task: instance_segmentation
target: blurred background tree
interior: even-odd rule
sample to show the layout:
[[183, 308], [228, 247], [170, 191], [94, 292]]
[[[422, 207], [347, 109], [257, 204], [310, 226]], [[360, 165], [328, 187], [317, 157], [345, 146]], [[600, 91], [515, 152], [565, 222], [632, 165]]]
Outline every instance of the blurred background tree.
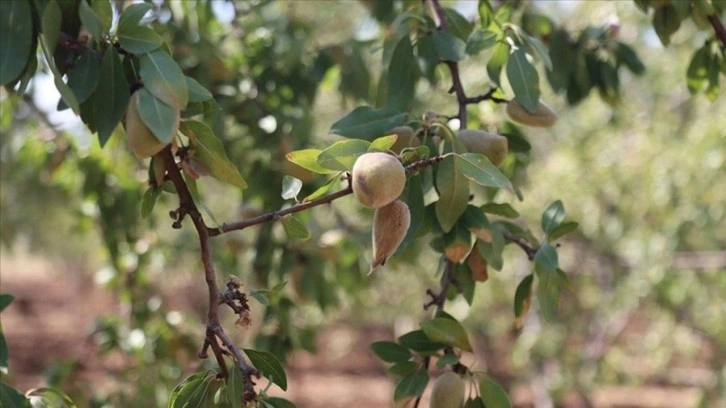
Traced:
[[[551, 323], [530, 312], [517, 330], [511, 302], [518, 284], [532, 269], [518, 250], [504, 250], [505, 267], [478, 286], [471, 303], [457, 296], [445, 308], [471, 330], [476, 353], [467, 357], [505, 386], [516, 406], [612, 406], [622, 401], [629, 406], [717, 406], [726, 402], [726, 299], [726, 231], [723, 227], [726, 214], [726, 102], [718, 87], [725, 59], [705, 58], [701, 49], [724, 51], [707, 19], [699, 18], [701, 3], [723, 8], [718, 2], [492, 2], [495, 18], [517, 24], [548, 47], [554, 70], [538, 65], [542, 98], [561, 115], [552, 129], [499, 128], [523, 132], [532, 148], [512, 153], [503, 169], [521, 189], [525, 201], [500, 193], [496, 198], [517, 208], [519, 225], [536, 225], [545, 205], [559, 198], [580, 228], [561, 242], [559, 259], [570, 280], [557, 316]], [[33, 256], [53, 260], [44, 292], [71, 281], [92, 280], [114, 306], [89, 327], [81, 327], [94, 349], [92, 363], [104, 368], [104, 378], [84, 377], [88, 356], [67, 355], [60, 349], [47, 349], [57, 363], [33, 369], [12, 362], [30, 352], [19, 335], [21, 298], [3, 312], [11, 369], [4, 381], [13, 384], [19, 374], [45, 372], [43, 383], [63, 390], [80, 406], [159, 406], [167, 404], [173, 388], [188, 375], [215, 366], [197, 358], [206, 308], [199, 270], [198, 242], [192, 227], [172, 231], [166, 213], [176, 207], [175, 197], [162, 194], [152, 214], [144, 219], [139, 207], [148, 183], [148, 161], [134, 159], [117, 133], [101, 149], [95, 137], [69, 111], [55, 112], [59, 100], [43, 58], [30, 71], [22, 96], [2, 87], [0, 155], [2, 259]], [[204, 117], [249, 185], [244, 192], [213, 181], [198, 185], [211, 222], [246, 218], [286, 205], [279, 193], [284, 174], [304, 180], [301, 198], [313, 192], [326, 181], [284, 159], [286, 154], [301, 148], [325, 148], [341, 138], [328, 132], [332, 124], [359, 105], [377, 103], [385, 94], [387, 69], [405, 16], [421, 12], [419, 1], [381, 2], [155, 1], [152, 28], [162, 36], [182, 70], [212, 92], [217, 107], [205, 107]], [[293, 350], [317, 351], [319, 329], [337, 322], [361, 331], [369, 325], [393, 328], [383, 340], [390, 340], [418, 325], [426, 289], [438, 285], [431, 266], [439, 259], [426, 242], [413, 241], [383, 269], [367, 277], [371, 215], [347, 199], [299, 214], [312, 236], [306, 241], [289, 240], [277, 222], [226, 235], [212, 243], [221, 280], [237, 275], [253, 297], [251, 328], [230, 332], [238, 344], [272, 352], [284, 363]], [[422, 57], [419, 82], [410, 112], [455, 113], [445, 65], [431, 66]], [[460, 64], [461, 79], [470, 95], [487, 92], [493, 83], [487, 65], [496, 51], [483, 31], [478, 51]], [[502, 106], [486, 101], [468, 108], [470, 127], [495, 127], [504, 117]], [[2, 267], [2, 293], [22, 293], [25, 261]], [[633, 389], [644, 396], [648, 386], [689, 391], [684, 398], [658, 403], [628, 394]], [[441, 3], [483, 26], [482, 2], [453, 1]], [[579, 50], [585, 57], [567, 65], [563, 49]], [[307, 406], [337, 406], [322, 395]], [[451, 16], [451, 31], [469, 29], [465, 23]], [[79, 1], [58, 3], [70, 16]], [[603, 44], [614, 40], [624, 43], [611, 52]], [[234, 316], [224, 316], [227, 327], [234, 327]], [[687, 18], [681, 16], [682, 3], [689, 3]], [[391, 401], [391, 390], [378, 401]], [[76, 296], [62, 302], [85, 302]]]

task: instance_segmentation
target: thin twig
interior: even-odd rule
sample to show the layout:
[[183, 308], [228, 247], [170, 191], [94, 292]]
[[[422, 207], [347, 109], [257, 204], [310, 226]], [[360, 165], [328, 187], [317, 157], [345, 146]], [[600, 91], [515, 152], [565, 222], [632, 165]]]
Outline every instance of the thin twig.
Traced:
[[722, 47], [726, 48], [726, 29], [723, 23], [720, 19], [718, 14], [713, 14], [706, 17], [712, 26], [717, 37], [721, 43]]
[[529, 260], [532, 261], [538, 249], [530, 245], [526, 242], [520, 238], [508, 232], [504, 232], [503, 235], [504, 239], [513, 243], [520, 247], [526, 254]]

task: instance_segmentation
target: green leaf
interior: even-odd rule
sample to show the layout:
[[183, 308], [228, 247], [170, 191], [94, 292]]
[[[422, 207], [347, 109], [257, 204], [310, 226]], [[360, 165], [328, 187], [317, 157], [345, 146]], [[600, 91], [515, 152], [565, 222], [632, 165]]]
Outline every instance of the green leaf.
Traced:
[[205, 163], [210, 169], [212, 177], [242, 189], [247, 188], [247, 184], [233, 163], [229, 160], [221, 142], [214, 134], [212, 130], [203, 123], [192, 120], [187, 120], [180, 123], [180, 131], [190, 138], [191, 145], [195, 150], [195, 157]]
[[519, 126], [510, 121], [506, 121], [499, 127], [499, 134], [508, 138], [509, 152], [518, 152], [525, 153], [531, 151], [531, 144], [527, 140], [524, 134], [520, 129]]
[[130, 95], [128, 83], [125, 77], [123, 66], [116, 51], [113, 47], [109, 47], [103, 56], [96, 94], [100, 96], [96, 99], [95, 116], [100, 145], [103, 147], [123, 117], [129, 104]]
[[653, 16], [653, 25], [656, 33], [664, 46], [668, 46], [670, 43], [670, 36], [679, 29], [681, 20], [676, 9], [671, 5], [668, 6], [657, 8]]
[[10, 385], [0, 382], [0, 405], [4, 408], [25, 408], [30, 406], [28, 399], [21, 393]]
[[578, 222], [568, 221], [562, 223], [551, 231], [548, 235], [548, 241], [552, 242], [559, 238], [576, 230], [579, 226]]
[[295, 408], [295, 404], [286, 399], [277, 397], [269, 397], [264, 400], [264, 402], [268, 404], [273, 408]]
[[141, 206], [141, 215], [144, 219], [149, 217], [152, 212], [158, 198], [162, 192], [161, 188], [152, 186], [148, 188], [145, 192], [142, 197]]
[[707, 45], [702, 46], [704, 47], [698, 49], [693, 55], [687, 69], [687, 85], [691, 94], [695, 94], [702, 91], [706, 88], [709, 74], [709, 69], [711, 56]]
[[480, 206], [481, 210], [487, 213], [493, 214], [505, 217], [514, 219], [519, 217], [519, 213], [508, 203], [497, 203], [491, 202]]
[[7, 343], [5, 337], [3, 333], [2, 325], [0, 321], [0, 374], [7, 375], [9, 370], [9, 352]]
[[138, 91], [139, 95], [138, 103], [136, 107], [139, 116], [145, 124], [159, 141], [169, 144], [175, 135], [179, 125], [179, 118], [176, 110], [151, 94], [145, 87]]
[[539, 86], [539, 77], [537, 71], [527, 58], [527, 54], [522, 48], [514, 50], [506, 64], [507, 76], [517, 101], [527, 110], [533, 113], [538, 106], [540, 93]]
[[280, 222], [281, 222], [288, 237], [288, 238], [293, 239], [305, 240], [310, 237], [310, 233], [304, 223], [298, 217], [293, 214], [291, 214], [280, 218]]
[[277, 385], [284, 391], [287, 389], [287, 380], [285, 372], [280, 362], [274, 354], [268, 352], [249, 349], [244, 349], [244, 350], [254, 367], [260, 371], [264, 376]]
[[197, 81], [195, 79], [185, 75], [185, 78], [189, 94], [189, 102], [191, 103], [209, 101], [207, 100], [213, 99], [213, 95], [203, 86]]
[[83, 103], [93, 94], [96, 89], [100, 75], [100, 65], [95, 52], [90, 48], [86, 48], [76, 62], [71, 70], [67, 73], [68, 79], [68, 85], [75, 95], [79, 103]]
[[14, 299], [15, 299], [13, 295], [9, 294], [0, 294], [0, 312], [2, 312], [5, 308], [11, 304]]
[[446, 346], [445, 344], [431, 340], [422, 330], [414, 330], [399, 337], [398, 342], [403, 346], [408, 348], [421, 355], [432, 355]]
[[354, 109], [351, 113], [334, 123], [331, 128], [330, 132], [336, 134], [347, 137], [370, 140], [385, 135], [390, 129], [405, 124], [406, 114], [390, 107], [376, 108], [366, 106], [362, 106]]
[[99, 39], [103, 36], [104, 32], [104, 25], [100, 17], [96, 13], [94, 9], [85, 1], [80, 1], [79, 8], [79, 15], [82, 23], [85, 28], [91, 33], [94, 38]]
[[436, 366], [438, 368], [443, 368], [448, 365], [453, 365], [459, 362], [460, 360], [459, 356], [456, 355], [456, 354], [446, 353], [444, 355], [437, 359]]
[[337, 183], [338, 179], [337, 177], [333, 177], [325, 184], [309, 195], [304, 198], [303, 201], [311, 201], [315, 199], [323, 196]]
[[377, 138], [371, 142], [369, 147], [367, 151], [370, 152], [388, 152], [398, 139], [398, 135], [394, 134], [390, 135]]
[[491, 236], [492, 234], [491, 242], [487, 242], [482, 240], [478, 240], [475, 247], [483, 258], [487, 260], [488, 266], [498, 271], [502, 269], [503, 263], [502, 253], [506, 244], [506, 243], [497, 223], [492, 223]]
[[56, 0], [50, 0], [43, 11], [41, 23], [41, 31], [48, 47], [51, 55], [53, 55], [56, 49], [61, 30], [62, 20], [62, 12]]
[[566, 283], [566, 277], [560, 269], [556, 269], [555, 271], [539, 271], [538, 276], [537, 274], [538, 280], [537, 295], [540, 307], [540, 311], [542, 315], [546, 320], [551, 321], [556, 317], [561, 287]]
[[402, 378], [394, 390], [394, 400], [399, 401], [407, 397], [417, 396], [422, 395], [429, 381], [429, 375], [426, 369], [420, 369]]
[[503, 41], [499, 40], [496, 45], [492, 54], [486, 66], [488, 75], [491, 82], [496, 86], [501, 87], [500, 78], [502, 68], [506, 65], [508, 65], [509, 53], [509, 46]]
[[560, 92], [568, 89], [568, 85], [572, 74], [575, 68], [575, 63], [577, 56], [575, 43], [571, 40], [569, 32], [563, 29], [557, 29], [550, 35], [550, 46], [549, 51], [551, 60], [558, 62], [553, 66], [553, 70], [546, 73], [549, 82], [555, 92]]
[[438, 342], [467, 351], [473, 351], [468, 336], [463, 326], [458, 321], [448, 318], [442, 317], [438, 317], [431, 320], [421, 322], [421, 327], [427, 337], [434, 341]]
[[435, 210], [437, 218], [441, 227], [444, 232], [449, 232], [456, 222], [466, 209], [469, 201], [469, 183], [467, 179], [458, 168], [455, 162], [455, 158], [448, 157], [438, 165], [436, 173], [436, 188], [439, 194], [439, 199], [435, 204]]
[[420, 365], [420, 363], [413, 361], [402, 361], [404, 362], [399, 362], [392, 365], [388, 370], [389, 373], [394, 375], [401, 376], [405, 376], [410, 374], [414, 372]]
[[154, 50], [160, 47], [163, 43], [162, 37], [149, 27], [138, 25], [129, 24], [119, 25], [117, 32], [117, 35], [122, 48], [126, 51], [135, 54], [143, 54]]
[[532, 273], [523, 278], [522, 280], [518, 285], [515, 292], [514, 305], [514, 314], [517, 319], [523, 318], [527, 312], [529, 308], [529, 303], [531, 299], [532, 291], [532, 285], [534, 277]]
[[466, 57], [466, 44], [463, 39], [458, 38], [449, 31], [439, 30], [435, 30], [432, 35], [433, 46], [436, 53], [441, 60], [456, 62], [462, 60]]
[[480, 397], [487, 408], [512, 408], [512, 402], [504, 389], [496, 382], [488, 376], [483, 376], [480, 380], [479, 385]]
[[394, 50], [392, 58], [388, 68], [388, 73], [387, 78], [388, 82], [387, 105], [400, 111], [407, 111], [411, 105], [415, 95], [415, 91], [417, 67], [417, 61], [413, 53], [413, 48], [409, 37], [406, 35], [401, 38]]
[[36, 398], [30, 398], [32, 397], [36, 397], [42, 401], [42, 407], [49, 407], [75, 408], [76, 404], [72, 401], [70, 397], [62, 391], [56, 388], [50, 387], [41, 387], [32, 389], [26, 392], [26, 396], [31, 400], [31, 405], [35, 407], [36, 406]]
[[532, 55], [536, 55], [543, 63], [548, 70], [553, 70], [553, 65], [547, 47], [537, 38], [523, 33], [521, 36], [528, 48], [531, 52]]
[[227, 400], [233, 408], [243, 408], [244, 382], [244, 378], [239, 368], [236, 364], [232, 364], [229, 371], [229, 376], [227, 380], [226, 394]]
[[551, 204], [542, 214], [541, 223], [542, 229], [547, 235], [561, 224], [565, 217], [565, 212], [563, 204], [560, 199]]
[[473, 24], [469, 20], [454, 9], [450, 8], [443, 8], [444, 14], [447, 24], [447, 28], [452, 34], [461, 39], [465, 40], [469, 37], [472, 32], [473, 28]]
[[545, 243], [539, 247], [535, 254], [534, 259], [536, 267], [538, 271], [544, 271], [552, 273], [558, 268], [558, 255], [554, 246], [548, 243]]
[[643, 63], [632, 48], [628, 45], [622, 42], [618, 42], [618, 46], [616, 50], [616, 55], [618, 62], [624, 64], [632, 72], [637, 75], [642, 75], [645, 71], [645, 67]]
[[498, 35], [491, 31], [485, 31], [478, 29], [473, 31], [467, 41], [466, 48], [466, 53], [470, 55], [474, 55], [484, 50], [493, 47], [497, 43]]
[[286, 159], [293, 163], [294, 163], [301, 167], [318, 174], [333, 174], [339, 171], [327, 169], [318, 164], [317, 160], [322, 150], [316, 149], [305, 149], [291, 152], [286, 155]]
[[302, 181], [294, 177], [288, 175], [284, 175], [282, 183], [282, 190], [281, 197], [286, 200], [296, 199], [303, 185]]
[[387, 341], [379, 341], [371, 344], [371, 349], [381, 360], [392, 363], [405, 362], [409, 360], [412, 356], [409, 350], [395, 342]]
[[493, 165], [487, 157], [481, 154], [475, 153], [466, 153], [454, 156], [457, 170], [466, 178], [480, 185], [506, 189], [511, 191], [513, 187], [511, 183], [501, 171], [497, 167]]
[[27, 0], [6, 0], [0, 2], [0, 85], [5, 85], [14, 81], [22, 74], [34, 50], [33, 43], [35, 36], [33, 31], [31, 2]]
[[142, 19], [153, 7], [153, 5], [149, 3], [135, 3], [125, 8], [119, 17], [118, 26], [127, 25], [138, 25]]
[[110, 29], [112, 24], [113, 16], [113, 12], [111, 2], [105, 1], [92, 1], [91, 6], [95, 14], [100, 20], [102, 29], [101, 30], [102, 33], [107, 33]]
[[196, 373], [187, 378], [173, 389], [170, 395], [168, 408], [188, 408], [205, 407], [204, 403], [207, 397], [211, 383], [215, 377], [214, 373], [209, 370], [204, 372]]
[[143, 55], [139, 58], [140, 64], [139, 74], [146, 88], [155, 96], [176, 109], [183, 110], [186, 106], [188, 102], [188, 92], [186, 79], [179, 65], [173, 60], [171, 56], [164, 51], [160, 49]]
[[73, 92], [63, 80], [60, 72], [54, 61], [53, 55], [48, 46], [43, 35], [39, 37], [42, 50], [54, 78], [54, 83], [60, 94], [64, 102], [72, 109], [74, 113], [79, 114], [80, 112], [80, 106]]
[[336, 171], [350, 171], [358, 157], [368, 151], [370, 143], [364, 140], [353, 139], [339, 141], [325, 149], [317, 156], [317, 164], [324, 168]]

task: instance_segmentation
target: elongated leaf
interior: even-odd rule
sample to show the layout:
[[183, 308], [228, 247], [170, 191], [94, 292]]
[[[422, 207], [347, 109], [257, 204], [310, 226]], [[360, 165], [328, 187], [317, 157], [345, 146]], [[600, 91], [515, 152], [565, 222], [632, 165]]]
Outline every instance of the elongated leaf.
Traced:
[[407, 397], [422, 395], [427, 385], [430, 377], [426, 369], [421, 369], [408, 375], [401, 379], [394, 391], [394, 400], [399, 401]]
[[405, 376], [410, 374], [414, 372], [418, 368], [420, 364], [414, 361], [402, 361], [404, 362], [399, 362], [392, 365], [387, 371], [391, 374], [401, 376]]
[[264, 403], [268, 405], [272, 408], [295, 408], [295, 404], [286, 399], [277, 397], [268, 397], [268, 398], [264, 400]]
[[548, 243], [546, 243], [540, 246], [535, 254], [534, 260], [538, 271], [546, 271], [552, 273], [558, 268], [558, 256], [555, 247]]
[[96, 39], [101, 38], [104, 33], [104, 25], [100, 17], [96, 13], [89, 3], [85, 1], [80, 1], [79, 8], [79, 15], [83, 25]]
[[532, 289], [532, 285], [534, 278], [534, 274], [530, 274], [523, 278], [522, 280], [516, 288], [514, 302], [514, 314], [516, 319], [515, 324], [517, 328], [521, 328], [524, 318], [528, 312], [531, 303]]
[[[52, 387], [38, 387], [25, 392], [27, 397], [38, 397], [38, 399], [42, 400], [44, 407], [76, 408], [76, 405], [69, 396], [59, 389]], [[35, 402], [36, 398], [31, 398], [31, 403]]]
[[704, 90], [707, 85], [709, 65], [710, 65], [710, 53], [706, 45], [695, 52], [692, 57], [687, 70], [687, 85], [691, 94], [695, 94]]
[[537, 279], [538, 277], [537, 296], [541, 314], [546, 320], [551, 321], [556, 317], [561, 289], [566, 283], [566, 276], [559, 268], [554, 271], [548, 271], [538, 270]]
[[458, 219], [465, 211], [469, 200], [469, 181], [457, 168], [454, 158], [450, 157], [445, 159], [439, 164], [436, 174], [436, 188], [439, 194], [439, 199], [435, 204], [435, 212], [440, 225], [444, 232], [449, 232]]
[[109, 32], [112, 24], [113, 16], [113, 12], [111, 2], [105, 1], [91, 1], [91, 7], [101, 23], [101, 32], [105, 33]]
[[99, 80], [96, 93], [102, 97], [96, 99], [95, 114], [95, 119], [98, 131], [100, 146], [104, 146], [124, 115], [129, 104], [130, 97], [129, 92], [129, 86], [124, 74], [123, 66], [116, 51], [113, 47], [109, 47], [104, 54], [101, 64], [101, 71], [99, 75]]
[[450, 8], [444, 8], [443, 11], [448, 25], [447, 28], [452, 34], [461, 39], [465, 40], [469, 37], [472, 32], [473, 28], [473, 24], [469, 20], [454, 9]]
[[497, 203], [491, 202], [481, 206], [482, 211], [488, 213], [497, 215], [509, 218], [518, 218], [519, 214], [510, 204], [506, 203]]
[[67, 73], [68, 79], [68, 85], [75, 95], [79, 103], [83, 103], [95, 92], [100, 75], [100, 65], [95, 55], [95, 53], [91, 48], [87, 48], [83, 52], [71, 70]]
[[213, 99], [213, 95], [195, 79], [188, 76], [184, 76], [186, 81], [189, 94], [189, 102], [204, 102]]
[[391, 148], [396, 143], [398, 139], [398, 135], [393, 134], [391, 135], [385, 136], [377, 138], [371, 142], [367, 152], [388, 152]]
[[410, 214], [410, 223], [409, 228], [399, 248], [405, 248], [416, 236], [424, 221], [425, 215], [425, 208], [422, 187], [422, 177], [420, 174], [416, 174], [408, 179], [401, 199], [408, 205]]
[[205, 402], [208, 396], [211, 383], [214, 379], [214, 375], [210, 372], [205, 372], [192, 375], [183, 382], [175, 387], [171, 393], [168, 408], [201, 408], [206, 406]]
[[304, 223], [294, 214], [290, 214], [280, 218], [280, 222], [281, 222], [286, 233], [289, 239], [294, 239], [305, 240], [310, 237], [310, 233]]
[[145, 87], [155, 96], [171, 106], [178, 109], [183, 110], [186, 106], [188, 102], [188, 92], [186, 79], [179, 65], [173, 60], [171, 56], [164, 51], [159, 49], [143, 55], [139, 58], [140, 64], [139, 74], [144, 83]]
[[318, 149], [305, 149], [291, 152], [286, 155], [287, 160], [291, 161], [301, 167], [318, 174], [331, 174], [336, 173], [339, 171], [323, 168], [317, 161], [318, 157], [322, 151]]
[[390, 63], [388, 69], [388, 92], [387, 105], [401, 111], [407, 111], [413, 101], [415, 93], [417, 61], [413, 53], [413, 48], [409, 37], [407, 35], [402, 37], [395, 49]]
[[9, 370], [9, 352], [7, 343], [5, 337], [3, 333], [2, 325], [0, 321], [0, 374], [7, 375]]
[[119, 17], [118, 26], [128, 25], [138, 25], [142, 19], [153, 7], [153, 5], [149, 3], [135, 3], [125, 8]]
[[468, 179], [480, 185], [507, 189], [511, 191], [512, 187], [511, 183], [501, 171], [495, 166], [491, 162], [486, 156], [476, 153], [465, 153], [460, 155], [455, 156], [456, 167], [461, 174]]
[[226, 394], [227, 400], [233, 408], [242, 408], [243, 404], [244, 386], [244, 381], [243, 376], [237, 365], [233, 364], [230, 368], [230, 374], [227, 380]]
[[245, 352], [253, 365], [257, 369], [268, 379], [279, 386], [284, 392], [287, 388], [287, 380], [285, 372], [280, 362], [274, 354], [268, 352], [249, 349], [244, 349]]
[[484, 403], [487, 408], [512, 408], [512, 402], [504, 389], [496, 382], [491, 378], [487, 376], [483, 376], [480, 380], [479, 385], [480, 398]]
[[527, 58], [526, 52], [521, 48], [514, 51], [507, 62], [507, 76], [517, 101], [528, 111], [534, 113], [538, 105], [540, 93], [539, 86], [539, 77], [537, 71]]
[[325, 184], [309, 195], [304, 198], [303, 201], [311, 201], [317, 198], [324, 196], [333, 186], [337, 184], [338, 179], [337, 177], [333, 177]]
[[179, 124], [179, 120], [178, 111], [163, 102], [150, 93], [146, 88], [139, 89], [139, 101], [136, 108], [139, 115], [143, 122], [152, 132], [157, 139], [162, 142], [170, 143], [178, 128]]
[[423, 330], [416, 330], [400, 336], [398, 340], [401, 345], [408, 348], [421, 355], [432, 355], [446, 346], [444, 343], [434, 341], [425, 334]]
[[371, 349], [381, 360], [392, 363], [405, 362], [409, 360], [412, 356], [409, 350], [395, 342], [387, 341], [379, 341], [371, 344]]
[[322, 151], [317, 158], [317, 164], [326, 169], [337, 171], [347, 171], [351, 170], [357, 158], [361, 155], [367, 152], [370, 145], [367, 141], [355, 139], [351, 139], [337, 142]]
[[439, 30], [435, 30], [432, 35], [433, 46], [436, 53], [441, 60], [458, 62], [456, 61], [460, 61], [466, 57], [466, 44], [463, 39], [458, 38], [449, 31]]
[[41, 31], [51, 55], [53, 55], [56, 49], [61, 30], [62, 18], [62, 12], [56, 0], [50, 0], [43, 11], [41, 22]]
[[470, 36], [467, 41], [466, 48], [466, 53], [471, 55], [475, 55], [484, 50], [492, 47], [496, 44], [497, 40], [497, 34], [491, 31], [484, 31], [477, 28]]
[[195, 157], [205, 163], [210, 169], [211, 175], [217, 179], [242, 189], [247, 188], [247, 184], [233, 163], [229, 160], [221, 142], [214, 134], [212, 130], [203, 123], [197, 121], [189, 120], [183, 121], [180, 125], [180, 131], [190, 138], [191, 145], [195, 150]]
[[561, 224], [565, 217], [565, 210], [563, 204], [560, 199], [551, 204], [542, 214], [541, 222], [542, 230], [547, 234], [551, 232]]
[[0, 2], [0, 85], [6, 85], [20, 76], [23, 72], [33, 51], [33, 43], [35, 36], [33, 32], [31, 3], [26, 0], [6, 0]]
[[141, 206], [141, 214], [142, 218], [147, 218], [152, 212], [158, 198], [161, 195], [162, 189], [158, 187], [149, 187], [145, 192], [142, 197]]
[[436, 342], [438, 342], [467, 351], [473, 351], [468, 336], [465, 329], [458, 321], [444, 317], [440, 317], [421, 322], [421, 327], [427, 337]]
[[9, 385], [4, 383], [5, 382], [0, 382], [0, 406], [10, 408], [25, 408], [29, 406], [29, 403], [26, 397], [16, 389]]
[[54, 59], [43, 36], [40, 36], [40, 42], [43, 53], [48, 63], [54, 78], [54, 83], [60, 94], [63, 100], [76, 114], [80, 114], [80, 106], [73, 92], [63, 80], [60, 72], [55, 64]]
[[536, 55], [543, 63], [548, 70], [553, 70], [553, 65], [549, 53], [546, 46], [537, 38], [523, 33], [521, 37], [522, 37], [530, 50], [532, 55]]
[[347, 137], [370, 140], [387, 134], [390, 129], [405, 124], [406, 114], [390, 107], [380, 108], [375, 108], [366, 106], [362, 106], [354, 109], [351, 113], [334, 123], [331, 128], [330, 132], [336, 134]]
[[568, 221], [564, 222], [549, 232], [548, 237], [547, 237], [550, 242], [554, 241], [559, 238], [576, 230], [579, 226], [578, 222]]
[[501, 87], [500, 78], [502, 68], [506, 65], [509, 58], [509, 46], [505, 42], [500, 40], [496, 45], [492, 54], [486, 66], [488, 75], [491, 82], [496, 86]]
[[162, 45], [163, 41], [162, 37], [149, 27], [139, 25], [125, 24], [119, 26], [117, 33], [119, 42], [124, 50], [136, 54], [143, 54], [154, 50], [158, 48]]

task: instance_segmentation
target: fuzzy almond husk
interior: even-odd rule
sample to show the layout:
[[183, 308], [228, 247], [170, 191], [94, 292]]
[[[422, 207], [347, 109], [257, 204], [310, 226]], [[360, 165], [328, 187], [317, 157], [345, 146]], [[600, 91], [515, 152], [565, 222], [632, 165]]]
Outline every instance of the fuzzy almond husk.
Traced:
[[371, 266], [371, 272], [379, 266], [384, 265], [387, 259], [394, 253], [405, 237], [409, 227], [411, 219], [409, 207], [402, 201], [396, 200], [391, 203], [376, 210], [374, 217], [372, 233], [373, 249], [373, 258]]
[[524, 108], [516, 99], [512, 99], [507, 103], [506, 110], [507, 113], [512, 120], [521, 124], [536, 127], [543, 127], [548, 128], [553, 126], [558, 121], [558, 115], [550, 108], [542, 102], [540, 101], [534, 113], [531, 113]]
[[429, 408], [461, 408], [464, 402], [466, 391], [466, 383], [459, 374], [449, 371], [438, 378], [434, 383], [432, 390]]
[[357, 159], [352, 169], [352, 187], [355, 196], [364, 207], [377, 209], [387, 205], [398, 198], [404, 189], [406, 180], [405, 169], [399, 160], [390, 154], [379, 152], [361, 154]]
[[462, 129], [457, 134], [457, 138], [466, 148], [469, 152], [482, 154], [486, 156], [495, 166], [500, 167], [503, 163], [508, 153], [508, 139], [504, 136], [480, 130], [472, 129]]

